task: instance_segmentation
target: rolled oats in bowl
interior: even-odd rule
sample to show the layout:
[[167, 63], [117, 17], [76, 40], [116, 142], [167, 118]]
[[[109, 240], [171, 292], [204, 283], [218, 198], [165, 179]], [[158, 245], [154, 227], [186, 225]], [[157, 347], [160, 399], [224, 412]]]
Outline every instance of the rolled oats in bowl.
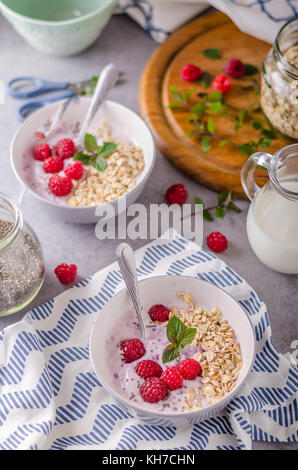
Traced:
[[142, 150], [130, 142], [121, 141], [117, 141], [112, 138], [111, 129], [109, 125], [104, 122], [103, 127], [99, 129], [98, 135], [101, 140], [116, 143], [115, 151], [106, 159], [106, 167], [103, 171], [99, 171], [91, 166], [87, 167], [84, 178], [74, 183], [73, 190], [68, 198], [68, 204], [72, 206], [87, 206], [96, 205], [114, 200], [123, 195], [135, 187], [136, 183], [136, 177], [141, 173], [144, 168], [144, 159]]
[[261, 105], [265, 114], [273, 126], [279, 131], [286, 136], [294, 139], [298, 139], [298, 19], [296, 18], [282, 27], [277, 36], [274, 46], [268, 54], [264, 62], [261, 83]]

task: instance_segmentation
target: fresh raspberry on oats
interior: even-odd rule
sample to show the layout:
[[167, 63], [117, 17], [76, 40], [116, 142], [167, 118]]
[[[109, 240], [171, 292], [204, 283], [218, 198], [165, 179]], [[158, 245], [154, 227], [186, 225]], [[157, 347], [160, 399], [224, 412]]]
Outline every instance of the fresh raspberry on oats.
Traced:
[[149, 309], [148, 313], [152, 321], [163, 322], [164, 322], [169, 320], [169, 316], [170, 310], [166, 307], [161, 304], [158, 304], [154, 305]]
[[65, 196], [69, 194], [71, 192], [72, 188], [72, 181], [68, 176], [64, 177], [56, 174], [49, 178], [48, 186], [50, 190], [54, 195], [59, 196]]
[[160, 365], [156, 362], [152, 360], [143, 360], [138, 363], [135, 370], [137, 374], [141, 377], [145, 379], [152, 377], [160, 377], [162, 373], [162, 369]]
[[43, 161], [51, 156], [51, 150], [49, 144], [45, 143], [41, 143], [35, 147], [33, 151], [33, 155], [34, 159], [39, 161]]
[[74, 163], [70, 165], [64, 170], [65, 174], [71, 178], [72, 179], [79, 180], [83, 177], [84, 171], [84, 167], [82, 162], [80, 161], [75, 161]]
[[182, 387], [183, 385], [183, 377], [179, 371], [178, 367], [174, 366], [171, 366], [164, 371], [161, 376], [162, 381], [163, 381], [169, 390], [175, 390]]
[[62, 159], [57, 157], [50, 157], [43, 161], [43, 170], [47, 173], [57, 173], [63, 169], [64, 164]]
[[128, 339], [124, 340], [120, 343], [120, 347], [123, 360], [127, 363], [133, 362], [141, 357], [145, 354], [145, 349], [144, 345], [140, 340], [136, 338], [131, 338], [133, 339]]
[[167, 389], [165, 385], [162, 380], [156, 377], [152, 377], [150, 378], [149, 378], [144, 382], [140, 388], [140, 393], [142, 398], [145, 402], [152, 403], [156, 403], [164, 399], [167, 395]]
[[74, 157], [73, 156], [76, 152], [76, 147], [74, 143], [71, 139], [67, 138], [63, 138], [56, 143], [55, 147], [55, 151], [58, 157], [59, 157], [63, 159]]
[[195, 379], [195, 378], [201, 374], [202, 370], [201, 366], [200, 366], [199, 362], [194, 359], [190, 358], [182, 361], [178, 364], [178, 369], [184, 379], [191, 380]]

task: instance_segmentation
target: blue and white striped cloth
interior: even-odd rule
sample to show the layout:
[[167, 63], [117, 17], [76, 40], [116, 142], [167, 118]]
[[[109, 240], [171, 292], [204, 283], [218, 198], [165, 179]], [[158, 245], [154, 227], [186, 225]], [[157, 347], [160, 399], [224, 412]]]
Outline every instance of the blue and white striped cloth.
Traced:
[[253, 370], [240, 394], [219, 415], [187, 429], [178, 431], [174, 428], [147, 425], [133, 418], [121, 410], [100, 384], [92, 368], [89, 358], [88, 344], [91, 327], [102, 308], [115, 293], [123, 288], [123, 281], [116, 263], [103, 270], [28, 313], [22, 321], [8, 327], [0, 333], [0, 449], [251, 449], [252, 440], [297, 442], [298, 411], [297, 406], [298, 370], [288, 359], [277, 351], [272, 342], [269, 320], [265, 305], [256, 293], [240, 276], [213, 254], [201, 249], [196, 245], [175, 234], [172, 240], [157, 240], [137, 251], [138, 273], [140, 278], [165, 274], [184, 274], [200, 278], [223, 288], [235, 297], [250, 317], [255, 330], [257, 341], [257, 352]]
[[284, 23], [298, 16], [298, 4], [297, 0], [118, 0], [121, 11], [129, 15], [143, 27], [152, 37], [156, 42], [163, 42], [170, 34], [173, 31], [203, 11], [212, 6], [228, 15], [241, 31], [268, 42], [273, 43], [278, 31]]

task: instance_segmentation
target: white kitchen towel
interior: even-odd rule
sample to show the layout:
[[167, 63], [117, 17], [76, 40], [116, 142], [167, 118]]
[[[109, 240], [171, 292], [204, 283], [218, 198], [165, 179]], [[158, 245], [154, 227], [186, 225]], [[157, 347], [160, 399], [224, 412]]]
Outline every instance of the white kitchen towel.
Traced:
[[252, 321], [257, 342], [256, 356], [253, 369], [240, 393], [219, 415], [183, 430], [170, 427], [150, 426], [139, 421], [121, 410], [101, 385], [91, 365], [88, 347], [90, 331], [93, 323], [111, 297], [125, 286], [117, 264], [113, 264], [28, 313], [21, 322], [12, 325], [0, 332], [0, 449], [217, 449], [251, 449], [252, 440], [297, 442], [298, 410], [297, 406], [298, 370], [287, 358], [279, 353], [272, 342], [269, 318], [266, 307], [258, 295], [238, 274], [212, 253], [204, 250], [175, 233], [173, 239], [155, 241], [137, 251], [138, 275], [142, 278], [158, 275], [188, 275], [204, 280], [222, 288], [235, 297]]
[[155, 41], [159, 42], [163, 42], [170, 33], [209, 7], [212, 6], [226, 13], [241, 30], [246, 33], [272, 44], [280, 27], [289, 20], [298, 16], [298, 4], [297, 0], [119, 0], [119, 5], [123, 12], [127, 13], [145, 29], [148, 31]]

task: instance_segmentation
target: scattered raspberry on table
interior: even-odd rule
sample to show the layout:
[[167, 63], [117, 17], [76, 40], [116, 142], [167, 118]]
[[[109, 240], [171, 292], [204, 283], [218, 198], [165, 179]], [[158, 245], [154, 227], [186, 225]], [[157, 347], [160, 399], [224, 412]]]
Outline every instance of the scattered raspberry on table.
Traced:
[[73, 283], [76, 277], [77, 271], [77, 266], [73, 264], [69, 265], [65, 263], [62, 263], [56, 267], [54, 271], [59, 281], [63, 284], [69, 284]]
[[43, 161], [43, 168], [46, 173], [57, 173], [63, 169], [64, 165], [63, 161], [61, 158], [57, 157], [50, 157]]
[[202, 70], [198, 67], [192, 64], [187, 64], [181, 69], [180, 74], [182, 80], [190, 82], [193, 81], [197, 80], [201, 78], [203, 73]]
[[149, 378], [144, 382], [140, 388], [140, 394], [142, 398], [145, 402], [152, 403], [156, 403], [162, 400], [166, 397], [167, 393], [167, 389], [166, 386], [160, 378], [154, 377], [150, 377], [152, 378]]
[[138, 359], [144, 355], [145, 353], [145, 348], [143, 344], [140, 340], [136, 338], [131, 338], [133, 339], [129, 339], [123, 340], [120, 344], [120, 348], [122, 353], [122, 357], [124, 361], [124, 362], [129, 363], [134, 361]]
[[45, 143], [41, 143], [34, 148], [33, 152], [33, 156], [35, 160], [43, 161], [51, 156], [51, 150], [49, 144]]
[[55, 151], [57, 156], [63, 159], [70, 158], [76, 153], [76, 148], [74, 143], [71, 139], [67, 138], [63, 138], [56, 143], [55, 147]]
[[169, 316], [170, 310], [166, 307], [161, 304], [156, 304], [149, 309], [148, 313], [152, 321], [163, 322], [167, 321], [169, 320]]
[[49, 178], [48, 186], [50, 190], [54, 195], [59, 196], [59, 197], [68, 195], [71, 192], [72, 188], [72, 179], [67, 176], [63, 177], [55, 174]]
[[214, 90], [218, 90], [222, 92], [223, 94], [227, 93], [230, 89], [232, 84], [231, 79], [224, 74], [218, 74], [214, 79], [212, 83], [212, 87]]
[[173, 366], [168, 368], [162, 373], [161, 378], [169, 390], [175, 390], [182, 387], [183, 383], [183, 377], [176, 366]]
[[188, 380], [192, 380], [194, 379], [201, 374], [202, 370], [201, 366], [200, 366], [199, 362], [194, 359], [190, 358], [182, 361], [178, 364], [178, 369], [184, 379]]
[[160, 365], [156, 362], [152, 360], [143, 360], [138, 363], [135, 370], [137, 374], [141, 377], [145, 379], [152, 377], [160, 377], [163, 371]]
[[168, 189], [165, 195], [165, 198], [169, 205], [170, 204], [177, 204], [182, 205], [186, 202], [188, 195], [188, 194], [187, 190], [184, 184], [175, 184], [168, 188]]
[[228, 242], [225, 236], [220, 232], [213, 232], [208, 235], [208, 236], [206, 240], [207, 245], [209, 249], [217, 253], [218, 253], [222, 252], [226, 250], [228, 246]]

